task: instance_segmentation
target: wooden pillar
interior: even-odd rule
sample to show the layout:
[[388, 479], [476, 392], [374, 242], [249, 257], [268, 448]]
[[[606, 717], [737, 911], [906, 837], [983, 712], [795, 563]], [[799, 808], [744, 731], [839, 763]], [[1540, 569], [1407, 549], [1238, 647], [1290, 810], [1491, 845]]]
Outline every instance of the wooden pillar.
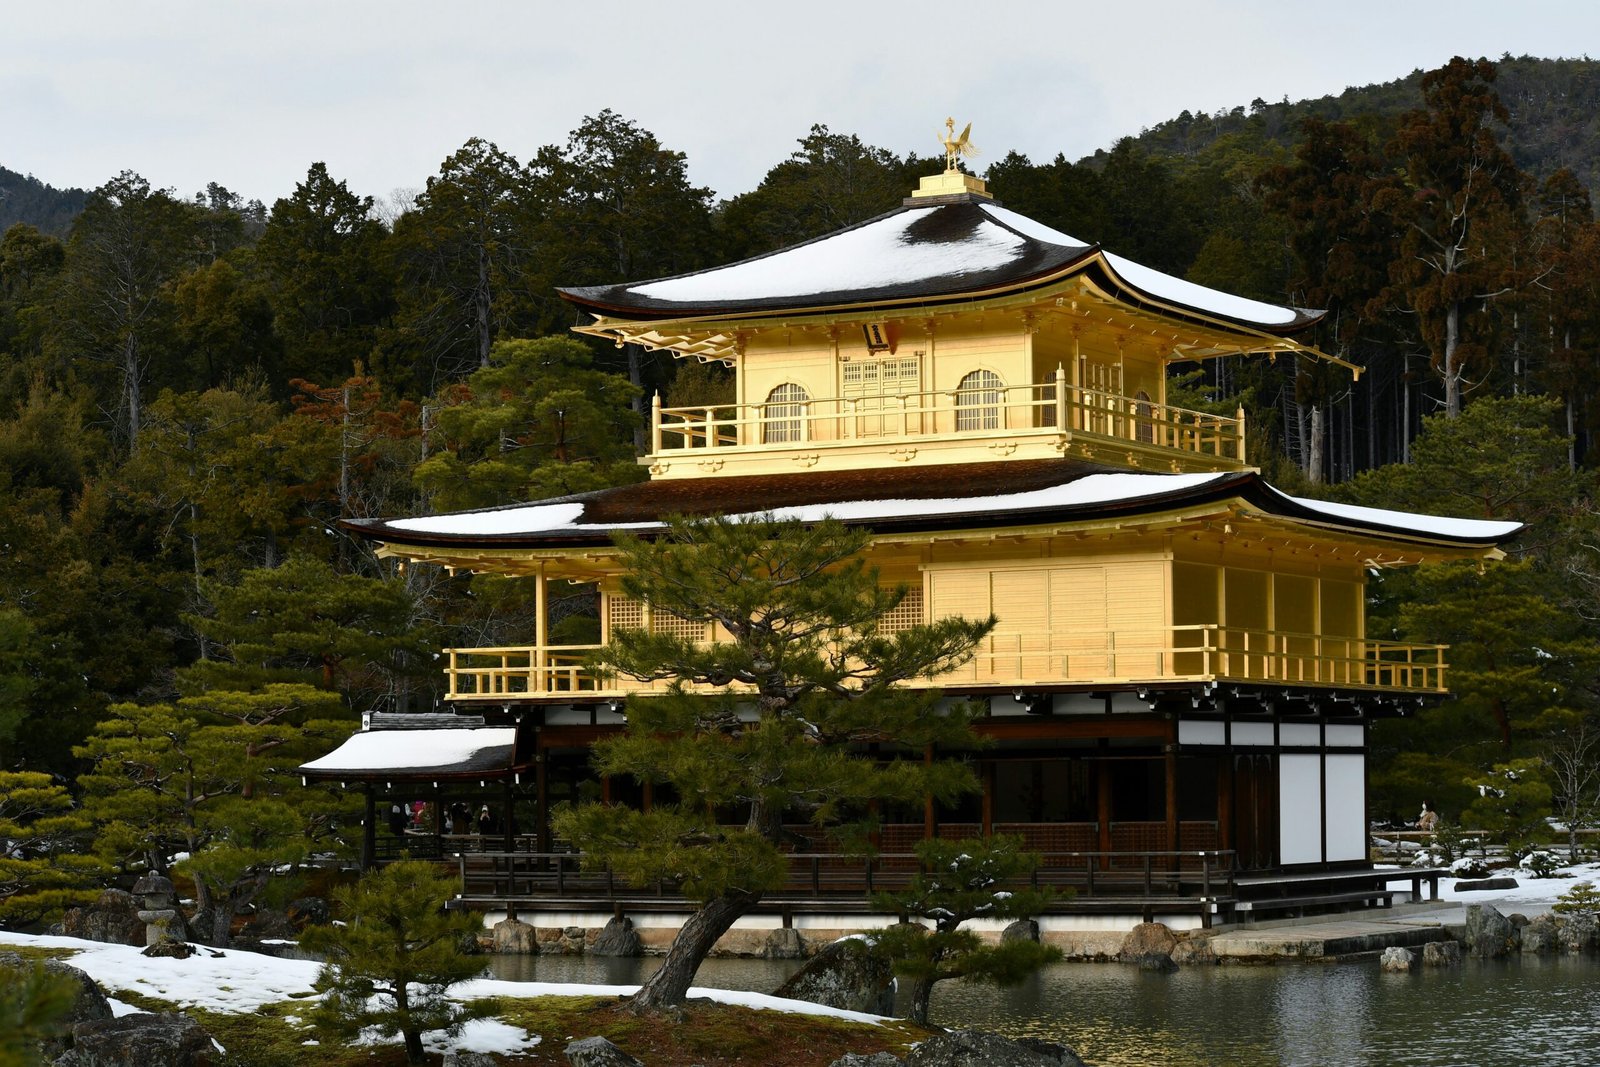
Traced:
[[363, 785], [364, 799], [364, 814], [360, 861], [360, 866], [363, 871], [372, 869], [375, 864], [376, 818], [376, 810], [374, 788], [370, 782]]
[[1112, 784], [1111, 775], [1112, 763], [1102, 755], [1095, 763], [1097, 780], [1097, 810], [1099, 850], [1103, 852], [1109, 852], [1111, 848], [1111, 839], [1110, 824], [1112, 813]]
[[1176, 850], [1181, 847], [1179, 839], [1178, 787], [1176, 743], [1169, 742], [1164, 748], [1166, 837], [1168, 850]]
[[444, 854], [442, 838], [443, 832], [443, 814], [439, 789], [437, 783], [432, 785], [431, 804], [434, 824], [433, 831], [434, 844], [433, 849], [435, 857], [442, 858]]
[[993, 807], [995, 787], [995, 761], [987, 760], [981, 764], [982, 795], [981, 810], [981, 835], [986, 839], [993, 836]]
[[[932, 793], [925, 793], [924, 821], [924, 840], [931, 840], [937, 836], [937, 816], [935, 799]], [[925, 767], [931, 768], [934, 760], [934, 748], [931, 744], [924, 749], [924, 761]]]
[[540, 745], [536, 750], [535, 777], [536, 805], [537, 809], [536, 844], [538, 852], [549, 852], [551, 848], [548, 796], [548, 754]]
[[504, 851], [509, 852], [515, 851], [515, 835], [516, 831], [513, 804], [513, 779], [509, 775], [503, 782], [502, 796], [504, 808], [503, 829], [503, 837]]
[[545, 575], [545, 562], [541, 560], [534, 576], [536, 601], [535, 610], [535, 638], [536, 650], [533, 663], [534, 677], [530, 680], [529, 689], [534, 692], [548, 692], [550, 688], [548, 641], [549, 634], [547, 581]]
[[1218, 840], [1220, 849], [1227, 850], [1234, 848], [1233, 815], [1233, 758], [1231, 752], [1226, 752], [1219, 760], [1217, 778], [1217, 800]]

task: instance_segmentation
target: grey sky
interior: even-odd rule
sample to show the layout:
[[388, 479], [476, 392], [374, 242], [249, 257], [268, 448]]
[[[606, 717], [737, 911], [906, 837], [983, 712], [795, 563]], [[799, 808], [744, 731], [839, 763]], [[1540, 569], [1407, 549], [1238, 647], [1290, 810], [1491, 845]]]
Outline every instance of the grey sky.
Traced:
[[932, 155], [944, 116], [973, 122], [980, 169], [1014, 147], [1040, 161], [1063, 151], [1072, 160], [1179, 112], [1322, 95], [1439, 65], [1454, 55], [1581, 55], [1600, 39], [1600, 4], [1347, 1], [1338, 5], [1242, 0], [1096, 4], [987, 0], [965, 4], [819, 0], [798, 5], [698, 0], [572, 3], [329, 0], [9, 3], [0, 13], [8, 45], [0, 73], [0, 164], [59, 186], [94, 187], [125, 168], [188, 196], [212, 181], [271, 203], [320, 160], [358, 192], [383, 198], [396, 188], [420, 187], [446, 156], [471, 136], [486, 137], [524, 161], [542, 144], [561, 143], [582, 118], [609, 106], [688, 155], [691, 178], [727, 197], [748, 190], [818, 121], [897, 151]]

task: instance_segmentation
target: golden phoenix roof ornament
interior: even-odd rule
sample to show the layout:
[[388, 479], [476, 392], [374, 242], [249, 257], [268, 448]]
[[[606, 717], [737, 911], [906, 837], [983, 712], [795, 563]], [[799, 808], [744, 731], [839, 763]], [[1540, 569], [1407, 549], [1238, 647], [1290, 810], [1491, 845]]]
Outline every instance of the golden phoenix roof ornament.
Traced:
[[947, 159], [947, 172], [956, 172], [958, 160], [963, 157], [972, 158], [980, 152], [970, 141], [972, 122], [968, 123], [959, 136], [954, 135], [955, 120], [948, 116], [946, 122], [946, 132], [939, 135], [939, 140], [945, 148]]

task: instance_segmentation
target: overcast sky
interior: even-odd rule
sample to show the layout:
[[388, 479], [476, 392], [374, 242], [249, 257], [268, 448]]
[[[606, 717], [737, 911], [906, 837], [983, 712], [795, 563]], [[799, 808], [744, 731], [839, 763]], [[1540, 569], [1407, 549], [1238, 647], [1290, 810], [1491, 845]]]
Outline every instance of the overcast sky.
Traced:
[[542, 144], [561, 143], [584, 116], [610, 107], [688, 155], [691, 179], [726, 197], [752, 189], [816, 122], [902, 153], [935, 154], [944, 117], [972, 123], [979, 169], [1014, 148], [1040, 161], [1063, 151], [1072, 160], [1179, 113], [1318, 96], [1440, 65], [1455, 54], [1576, 56], [1600, 45], [1600, 5], [1592, 2], [1451, 2], [1246, 0], [1095, 4], [1026, 0], [764, 3], [759, 0], [657, 0], [651, 3], [363, 0], [5, 1], [0, 16], [7, 45], [0, 67], [0, 164], [58, 186], [95, 187], [125, 168], [187, 197], [211, 180], [271, 204], [320, 160], [358, 192], [383, 199], [394, 190], [420, 187], [445, 157], [473, 135], [491, 140], [524, 162]]

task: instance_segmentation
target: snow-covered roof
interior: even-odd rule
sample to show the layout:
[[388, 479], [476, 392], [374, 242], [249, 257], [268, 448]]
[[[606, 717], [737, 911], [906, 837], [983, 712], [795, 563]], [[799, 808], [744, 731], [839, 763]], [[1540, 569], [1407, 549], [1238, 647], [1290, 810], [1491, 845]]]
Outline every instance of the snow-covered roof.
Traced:
[[1273, 332], [1296, 330], [1312, 323], [1321, 313], [1275, 306], [1204, 287], [1127, 260], [978, 196], [960, 196], [926, 204], [913, 200], [895, 211], [820, 238], [726, 266], [661, 279], [559, 290], [564, 297], [595, 312], [621, 318], [662, 318], [798, 310], [854, 303], [909, 302], [1026, 287], [1062, 278], [1082, 270], [1098, 270], [1114, 288], [1129, 291], [1135, 299], [1149, 299]]
[[364, 537], [397, 544], [509, 548], [607, 543], [615, 530], [647, 532], [664, 527], [664, 517], [675, 514], [775, 515], [809, 522], [831, 517], [883, 531], [994, 527], [1024, 523], [1081, 521], [1239, 499], [1265, 515], [1405, 540], [1487, 547], [1506, 541], [1522, 528], [1520, 523], [1430, 516], [1293, 497], [1276, 490], [1253, 471], [1175, 474], [1118, 472], [1087, 462], [1059, 459], [888, 470], [706, 478], [650, 482], [528, 504], [396, 520], [358, 520], [346, 524]]
[[512, 767], [516, 729], [505, 727], [394, 729], [368, 730], [354, 734], [333, 752], [300, 766], [300, 774], [309, 777], [334, 778], [363, 776], [418, 777], [503, 773]]

